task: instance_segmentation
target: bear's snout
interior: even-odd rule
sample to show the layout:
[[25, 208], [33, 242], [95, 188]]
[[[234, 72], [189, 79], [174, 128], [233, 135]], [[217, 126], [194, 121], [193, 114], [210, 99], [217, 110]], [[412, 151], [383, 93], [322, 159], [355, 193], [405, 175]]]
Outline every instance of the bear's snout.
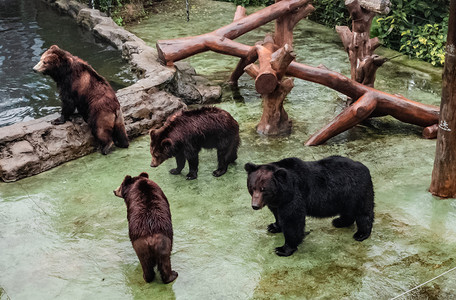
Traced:
[[254, 210], [258, 210], [262, 208], [263, 208], [264, 204], [262, 198], [262, 194], [260, 192], [256, 191], [254, 191], [252, 195], [252, 205], [251, 205]]
[[39, 73], [42, 66], [42, 62], [40, 60], [40, 62], [36, 64], [33, 68], [33, 70], [35, 73]]

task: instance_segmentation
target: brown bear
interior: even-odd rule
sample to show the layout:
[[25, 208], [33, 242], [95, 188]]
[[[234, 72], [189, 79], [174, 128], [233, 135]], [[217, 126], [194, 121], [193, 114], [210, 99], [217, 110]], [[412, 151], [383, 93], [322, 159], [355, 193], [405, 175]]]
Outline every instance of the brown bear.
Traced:
[[60, 117], [51, 122], [56, 125], [65, 123], [76, 110], [82, 115], [83, 119], [88, 123], [93, 135], [97, 140], [101, 146], [101, 152], [105, 154], [109, 153], [113, 143], [119, 147], [127, 148], [129, 143], [119, 102], [113, 89], [105, 78], [99, 75], [88, 63], [53, 44], [42, 56], [40, 62], [32, 68], [36, 72], [48, 75], [56, 82], [62, 103], [62, 112]]
[[155, 276], [154, 268], [157, 264], [163, 283], [169, 283], [177, 279], [178, 273], [171, 269], [170, 257], [172, 248], [173, 238], [173, 231], [168, 200], [159, 186], [149, 178], [148, 174], [144, 172], [138, 176], [134, 177], [127, 175], [120, 186], [114, 192], [115, 195], [124, 199], [127, 207], [127, 216], [129, 227], [129, 236], [135, 251], [140, 261], [143, 272], [143, 277], [146, 282], [151, 282]]
[[189, 172], [186, 177], [189, 180], [196, 179], [198, 170], [198, 155], [201, 148], [211, 149], [217, 148], [218, 168], [212, 173], [216, 178], [226, 173], [229, 164], [234, 162], [237, 158], [237, 150], [240, 143], [238, 122], [226, 111], [215, 107], [203, 107], [198, 109], [186, 111], [182, 111], [169, 117], [163, 126], [156, 130], [150, 130], [150, 150], [152, 157], [151, 167], [156, 167], [169, 158], [176, 157], [177, 167], [169, 171], [173, 175], [180, 174], [187, 159], [189, 166]]

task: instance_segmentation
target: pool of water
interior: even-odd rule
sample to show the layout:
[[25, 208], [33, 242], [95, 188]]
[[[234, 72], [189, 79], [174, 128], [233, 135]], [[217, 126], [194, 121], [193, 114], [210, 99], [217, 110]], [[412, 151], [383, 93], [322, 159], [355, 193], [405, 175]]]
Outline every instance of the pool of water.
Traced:
[[68, 16], [62, 15], [39, 0], [0, 0], [0, 127], [45, 116], [52, 113], [60, 111], [60, 102], [55, 84], [51, 78], [36, 74], [32, 70], [33, 66], [39, 61], [41, 55], [46, 49], [55, 44], [88, 62], [117, 89], [127, 86], [134, 81], [134, 77], [130, 74], [128, 65], [122, 59], [119, 51], [108, 45], [95, 40], [92, 34], [78, 26], [74, 20]]
[[[435, 199], [428, 191], [434, 159], [435, 140], [421, 139], [421, 128], [405, 124], [388, 117], [370, 121], [368, 125], [358, 126], [316, 147], [303, 147], [308, 137], [343, 109], [344, 97], [329, 88], [298, 80], [284, 105], [293, 121], [293, 133], [288, 137], [270, 138], [258, 135], [254, 129], [261, 116], [261, 101], [250, 78], [244, 75], [240, 81], [240, 90], [233, 92], [225, 86], [222, 103], [216, 105], [230, 112], [240, 125], [241, 144], [238, 159], [221, 178], [210, 175], [216, 167], [216, 152], [201, 151], [199, 179], [187, 182], [184, 175], [174, 176], [167, 172], [176, 165], [173, 159], [156, 168], [150, 168], [149, 138], [145, 136], [134, 140], [129, 149], [117, 149], [107, 156], [95, 153], [40, 174], [14, 183], [0, 183], [0, 297], [12, 299], [328, 299], [390, 299], [455, 267], [454, 250], [456, 246], [456, 201]], [[283, 245], [283, 235], [267, 234], [266, 227], [274, 218], [267, 208], [256, 212], [251, 209], [243, 165], [247, 162], [264, 163], [291, 156], [313, 161], [336, 153], [362, 162], [370, 168], [375, 190], [375, 222], [371, 237], [360, 244], [352, 239], [355, 228], [333, 229], [330, 219], [308, 219], [306, 230], [310, 232], [293, 256], [285, 258], [274, 255], [274, 247]], [[161, 186], [170, 203], [174, 229], [174, 244], [171, 262], [179, 276], [173, 284], [165, 285], [158, 281], [148, 284], [143, 281], [139, 262], [128, 238], [125, 203], [111, 193], [126, 175], [136, 175], [145, 170]], [[230, 3], [193, 0], [189, 24], [185, 20], [185, 4], [174, 1], [149, 19], [128, 28], [154, 46], [155, 40], [205, 33], [230, 23], [235, 9]], [[381, 90], [402, 94], [411, 99], [431, 104], [439, 104], [441, 83], [429, 65], [420, 63], [418, 69], [393, 62], [379, 69], [376, 85]], [[349, 74], [348, 60], [335, 32], [304, 20], [295, 31], [298, 61], [314, 66], [321, 63], [344, 74]], [[238, 60], [214, 53], [205, 53], [189, 58], [199, 73], [224, 82]], [[452, 271], [398, 299], [452, 299], [456, 293], [456, 277]], [[261, 29], [242, 38], [243, 43], [253, 44], [261, 38], [266, 30]]]

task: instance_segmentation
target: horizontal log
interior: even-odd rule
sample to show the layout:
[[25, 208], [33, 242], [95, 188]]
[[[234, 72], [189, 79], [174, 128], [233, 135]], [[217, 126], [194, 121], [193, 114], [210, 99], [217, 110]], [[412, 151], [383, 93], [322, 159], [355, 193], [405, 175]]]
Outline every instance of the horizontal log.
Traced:
[[212, 32], [192, 37], [187, 37], [170, 40], [161, 40], [157, 41], [156, 46], [158, 53], [159, 59], [169, 66], [174, 62], [205, 51], [209, 50], [206, 45], [207, 39], [211, 39], [215, 36], [224, 37], [232, 40], [250, 31], [282, 16], [300, 7], [308, 4], [311, 0], [283, 0], [250, 15], [237, 20], [230, 24], [220, 28]]

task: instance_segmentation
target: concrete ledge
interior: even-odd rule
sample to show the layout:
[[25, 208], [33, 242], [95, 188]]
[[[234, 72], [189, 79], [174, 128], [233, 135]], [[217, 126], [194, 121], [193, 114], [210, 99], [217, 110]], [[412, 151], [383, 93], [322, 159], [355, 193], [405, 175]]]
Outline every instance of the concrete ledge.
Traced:
[[[193, 68], [187, 63], [177, 63], [175, 67], [167, 67], [160, 64], [157, 59], [157, 53], [155, 49], [146, 45], [144, 41], [115, 24], [111, 18], [105, 16], [97, 10], [90, 9], [85, 5], [73, 0], [43, 0], [43, 1], [76, 19], [78, 23], [99, 38], [113, 45], [122, 52], [122, 57], [129, 62], [132, 70], [140, 79], [133, 85], [117, 91], [117, 96], [121, 105], [125, 121], [126, 128], [130, 139], [146, 133], [151, 128], [161, 126], [169, 115], [179, 110], [186, 108], [186, 104], [208, 102], [219, 98], [221, 94], [221, 87], [212, 85], [207, 79], [196, 75]], [[46, 117], [5, 127], [0, 128], [0, 179], [9, 182], [40, 173], [63, 163], [83, 156], [96, 151], [94, 144], [94, 139], [90, 132], [88, 125], [79, 117], [75, 115], [71, 122], [60, 125], [54, 126], [49, 122], [58, 117], [58, 113]]]

